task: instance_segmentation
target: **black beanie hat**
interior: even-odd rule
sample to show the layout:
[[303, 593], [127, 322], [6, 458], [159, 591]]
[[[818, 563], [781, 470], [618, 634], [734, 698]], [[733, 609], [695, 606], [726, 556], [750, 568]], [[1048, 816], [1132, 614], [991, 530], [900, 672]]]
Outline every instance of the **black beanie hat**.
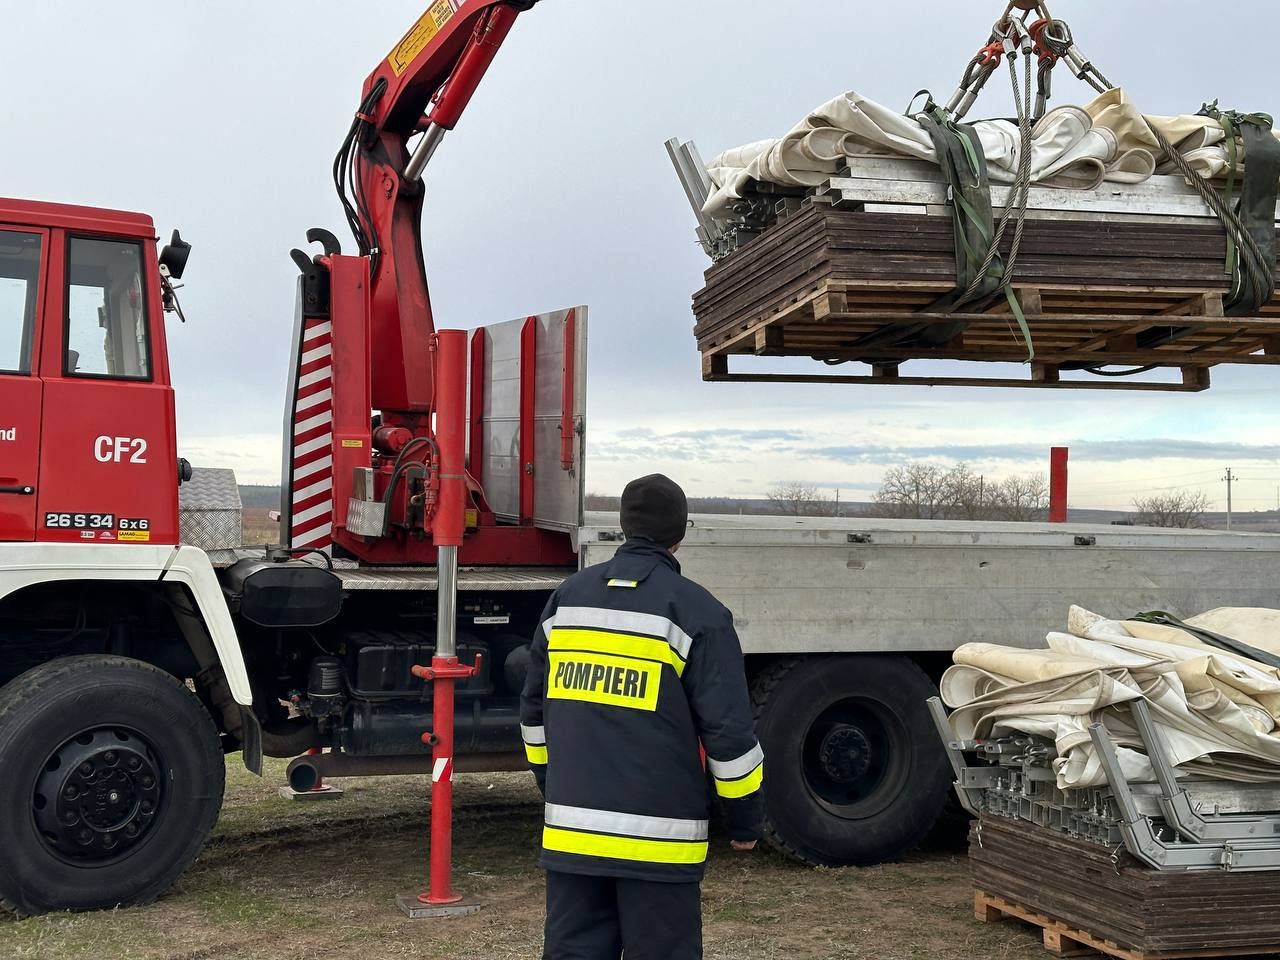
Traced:
[[685, 537], [688, 519], [687, 499], [682, 489], [673, 481], [661, 474], [655, 474], [631, 481], [625, 488], [621, 498], [621, 527], [627, 538], [645, 538], [668, 548], [682, 541]]

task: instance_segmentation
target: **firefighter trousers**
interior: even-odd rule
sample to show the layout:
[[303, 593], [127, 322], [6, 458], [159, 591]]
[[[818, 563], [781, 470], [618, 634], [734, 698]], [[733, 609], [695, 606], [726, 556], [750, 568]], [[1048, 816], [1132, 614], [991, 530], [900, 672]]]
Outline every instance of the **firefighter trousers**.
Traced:
[[583, 875], [547, 871], [547, 910], [543, 960], [618, 960], [625, 955], [626, 960], [702, 960], [700, 883], [668, 883]]

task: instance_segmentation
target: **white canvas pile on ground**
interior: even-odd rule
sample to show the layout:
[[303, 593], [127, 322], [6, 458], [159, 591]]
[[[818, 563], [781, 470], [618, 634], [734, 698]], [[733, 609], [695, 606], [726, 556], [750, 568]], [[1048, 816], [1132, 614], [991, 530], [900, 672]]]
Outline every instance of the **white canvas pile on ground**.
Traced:
[[[1122, 767], [1131, 782], [1152, 782], [1155, 778], [1127, 704], [1145, 697], [1180, 775], [1243, 782], [1280, 782], [1280, 670], [1205, 644], [1181, 629], [1132, 621], [1118, 622], [1073, 606], [1065, 633], [1049, 633], [1046, 648], [1031, 650], [979, 643], [960, 646], [941, 682], [942, 699], [952, 709], [951, 722], [958, 739], [985, 739], [1022, 733], [1054, 740], [1058, 755], [1054, 765], [1059, 789], [1101, 786], [1106, 782], [1089, 734], [1090, 725], [1101, 720], [1117, 745]], [[1280, 655], [1280, 610], [1219, 609], [1185, 622]]]
[[[1150, 127], [1157, 127], [1201, 175], [1213, 179], [1226, 175], [1230, 162], [1225, 130], [1217, 120], [1203, 116], [1156, 117], [1142, 114], [1121, 89], [1113, 89], [1086, 106], [1061, 106], [1047, 113], [1033, 128], [1032, 182], [1043, 186], [1093, 190], [1105, 183], [1138, 184], [1157, 174], [1175, 173], [1171, 159], [1165, 157]], [[755, 181], [791, 187], [818, 187], [847, 166], [857, 170], [857, 158], [866, 156], [915, 158], [937, 163], [937, 155], [928, 132], [918, 120], [889, 109], [852, 91], [819, 107], [782, 139], [765, 140], [723, 152], [707, 165], [714, 189], [703, 211], [717, 221], [731, 218], [733, 205]], [[1007, 119], [974, 122], [993, 183], [1013, 183], [1019, 167], [1020, 136], [1017, 124]]]

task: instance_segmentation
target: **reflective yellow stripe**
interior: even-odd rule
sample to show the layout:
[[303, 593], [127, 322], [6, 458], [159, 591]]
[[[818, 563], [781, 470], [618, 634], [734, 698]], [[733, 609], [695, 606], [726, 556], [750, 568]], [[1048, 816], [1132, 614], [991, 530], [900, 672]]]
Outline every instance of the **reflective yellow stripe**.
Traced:
[[538, 746], [526, 744], [525, 750], [528, 761], [533, 764], [544, 765], [548, 765], [548, 751], [546, 745]]
[[639, 839], [562, 830], [544, 826], [543, 837], [543, 848], [550, 851], [628, 861], [675, 864], [698, 864], [706, 861], [708, 842], [680, 842]]
[[748, 775], [740, 779], [726, 781], [715, 779], [715, 788], [718, 795], [724, 798], [733, 799], [747, 796], [757, 791], [761, 787], [763, 779], [763, 762]]
[[666, 640], [594, 630], [554, 628], [551, 633], [548, 650], [565, 650], [582, 651], [634, 657], [670, 664], [680, 676], [685, 668], [685, 662]]
[[638, 588], [638, 581], [621, 579], [611, 579], [607, 582], [609, 587], [633, 588]]

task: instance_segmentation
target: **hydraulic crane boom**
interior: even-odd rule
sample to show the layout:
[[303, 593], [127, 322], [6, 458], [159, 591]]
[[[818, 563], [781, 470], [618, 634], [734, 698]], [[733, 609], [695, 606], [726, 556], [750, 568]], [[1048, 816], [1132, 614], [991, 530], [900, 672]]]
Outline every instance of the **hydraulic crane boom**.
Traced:
[[[373, 408], [383, 411], [384, 424], [407, 417], [406, 427], [430, 411], [434, 382], [428, 347], [434, 328], [421, 245], [423, 195], [422, 172], [446, 131], [454, 129], [519, 14], [534, 4], [528, 0], [471, 0], [460, 8], [450, 0], [437, 0], [366, 81], [359, 111], [335, 164], [337, 186], [361, 255], [370, 257], [372, 325], [371, 361]], [[419, 133], [423, 137], [411, 154], [408, 144]]]
[[[337, 239], [323, 230], [310, 231], [307, 240], [322, 242], [325, 254], [312, 258], [296, 250], [293, 257], [302, 270], [299, 322], [287, 436], [285, 497], [286, 541], [299, 550], [337, 546], [365, 562], [391, 564], [434, 563], [437, 546], [461, 546], [467, 530], [470, 563], [572, 563], [570, 544], [533, 526], [531, 510], [520, 509], [514, 523], [499, 524], [466, 460], [467, 437], [483, 440], [473, 427], [481, 415], [475, 393], [476, 370], [471, 368], [472, 394], [468, 397], [468, 370], [477, 360], [462, 331], [435, 329], [422, 251], [423, 171], [447, 131], [455, 127], [519, 15], [538, 0], [436, 0], [366, 80], [356, 116], [333, 164], [335, 184], [357, 246], [357, 256], [342, 256]], [[520, 473], [532, 475], [535, 465], [522, 455]], [[573, 375], [573, 362], [565, 363], [566, 384]], [[572, 339], [573, 321], [569, 319], [564, 337]]]

